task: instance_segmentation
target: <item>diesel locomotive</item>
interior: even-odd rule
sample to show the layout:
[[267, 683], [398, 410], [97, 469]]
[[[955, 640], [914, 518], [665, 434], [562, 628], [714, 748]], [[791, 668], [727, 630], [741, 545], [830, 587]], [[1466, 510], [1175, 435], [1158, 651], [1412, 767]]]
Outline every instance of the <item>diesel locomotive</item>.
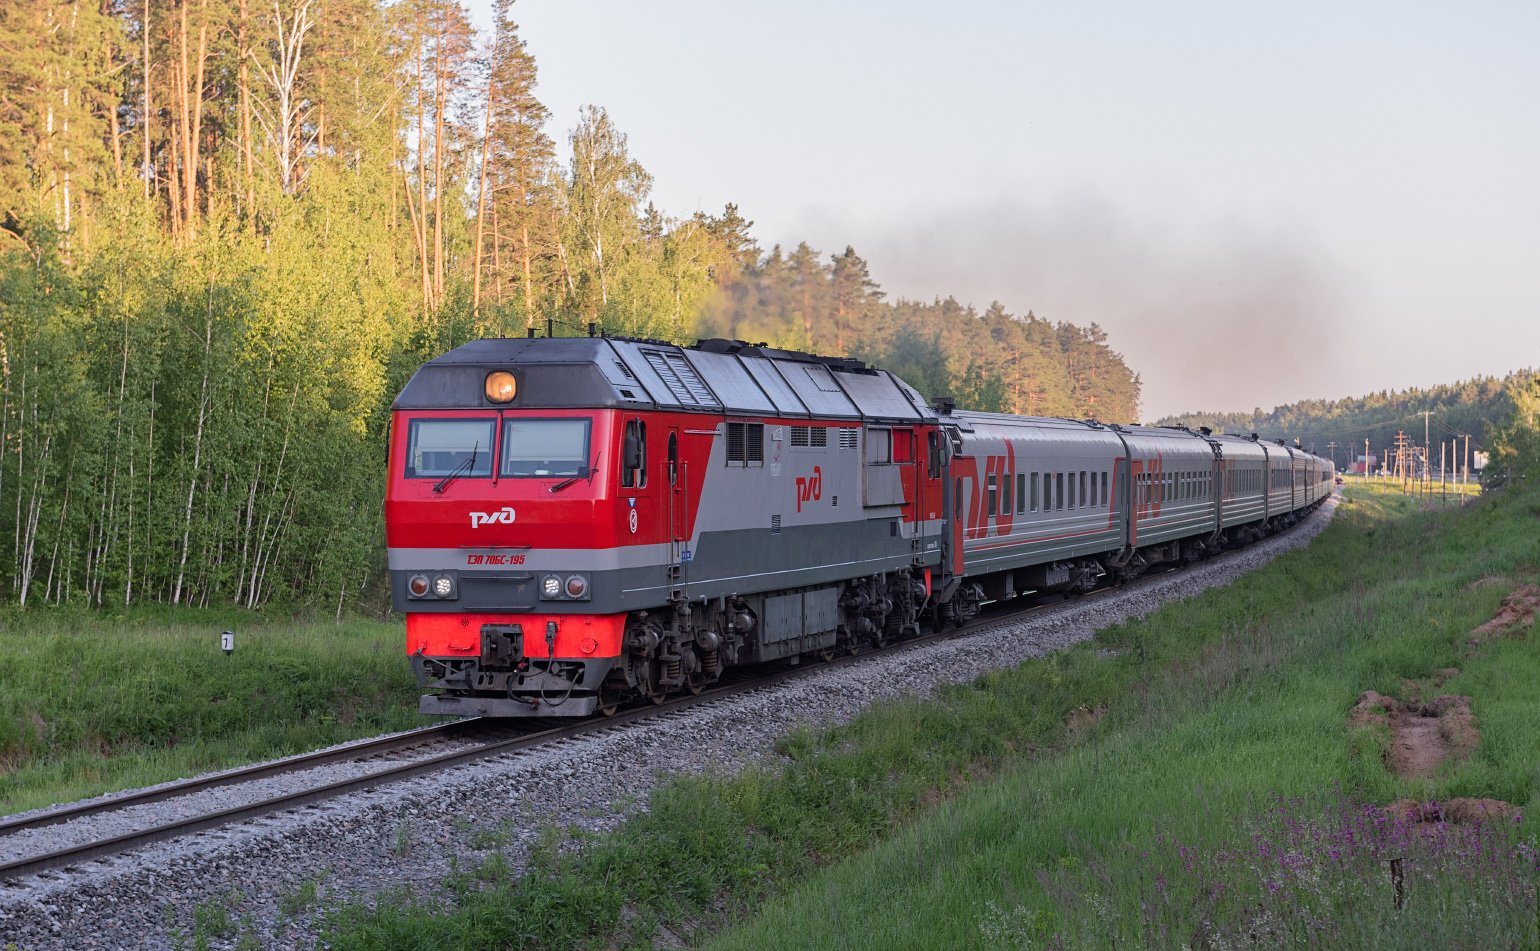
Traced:
[[1045, 592], [1076, 592], [1136, 576], [1155, 564], [1190, 561], [1291, 525], [1332, 493], [1332, 463], [1292, 446], [1199, 431], [961, 411], [940, 399], [932, 406], [894, 374], [858, 362], [715, 339], [684, 347], [655, 341], [592, 337], [475, 340], [421, 366], [393, 404], [386, 517], [393, 604], [406, 618], [407, 654], [425, 693], [423, 713], [498, 716], [583, 716], [706, 686], [731, 666], [857, 649], [971, 618], [985, 603]]

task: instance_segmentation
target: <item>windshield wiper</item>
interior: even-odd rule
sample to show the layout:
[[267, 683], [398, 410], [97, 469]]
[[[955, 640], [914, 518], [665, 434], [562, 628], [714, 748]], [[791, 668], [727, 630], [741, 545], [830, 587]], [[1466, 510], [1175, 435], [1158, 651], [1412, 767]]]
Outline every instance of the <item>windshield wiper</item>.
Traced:
[[586, 467], [586, 471], [581, 471], [576, 475], [563, 481], [551, 486], [548, 490], [552, 493], [560, 491], [586, 478], [591, 482], [592, 478], [596, 474], [598, 461], [602, 460], [602, 452], [597, 459], [595, 466], [590, 467]]
[[473, 444], [473, 451], [469, 458], [434, 485], [433, 492], [441, 494], [449, 484], [462, 475], [474, 468], [479, 449], [479, 441]]

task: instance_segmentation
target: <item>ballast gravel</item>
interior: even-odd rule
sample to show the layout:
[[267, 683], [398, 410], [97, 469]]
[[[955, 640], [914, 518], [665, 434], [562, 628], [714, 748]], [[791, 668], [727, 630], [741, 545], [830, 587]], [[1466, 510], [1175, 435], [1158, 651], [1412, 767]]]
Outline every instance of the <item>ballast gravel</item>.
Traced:
[[[0, 944], [38, 951], [86, 948], [180, 949], [205, 940], [208, 947], [315, 947], [315, 913], [338, 902], [406, 889], [432, 896], [455, 868], [466, 870], [498, 850], [518, 869], [542, 828], [575, 826], [596, 833], [609, 830], [646, 804], [649, 792], [671, 775], [711, 770], [727, 775], [754, 761], [774, 757], [773, 742], [795, 726], [841, 723], [871, 704], [961, 681], [1090, 639], [1099, 629], [1153, 612], [1162, 605], [1222, 585], [1315, 538], [1336, 509], [1335, 497], [1290, 532], [1192, 567], [1152, 577], [1092, 599], [1070, 600], [1016, 621], [993, 624], [974, 634], [869, 659], [713, 703], [364, 792], [316, 806], [167, 842], [72, 869], [0, 884]], [[230, 788], [208, 792], [228, 807], [255, 795]], [[140, 820], [157, 810], [176, 816], [187, 806], [169, 802], [139, 807]], [[343, 763], [335, 768], [339, 779], [357, 768]]]

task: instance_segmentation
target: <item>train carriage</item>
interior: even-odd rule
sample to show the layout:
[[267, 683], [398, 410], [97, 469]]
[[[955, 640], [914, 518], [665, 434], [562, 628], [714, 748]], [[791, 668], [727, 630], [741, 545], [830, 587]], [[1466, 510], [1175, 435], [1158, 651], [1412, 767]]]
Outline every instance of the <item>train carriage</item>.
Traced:
[[1221, 435], [1212, 437], [1220, 448], [1223, 490], [1219, 507], [1220, 527], [1236, 538], [1255, 533], [1255, 526], [1265, 522], [1267, 515], [1266, 494], [1267, 452], [1254, 440], [1232, 435]]
[[1134, 516], [1129, 541], [1130, 546], [1141, 549], [1202, 539], [1216, 534], [1218, 527], [1213, 488], [1216, 459], [1211, 443], [1199, 434], [1180, 428], [1119, 427], [1129, 447]]
[[1103, 575], [1103, 568], [1092, 556], [1124, 546], [1127, 535], [1126, 506], [1119, 501], [1127, 482], [1127, 451], [1124, 441], [1107, 426], [1079, 421], [958, 411], [945, 418], [958, 437], [959, 452], [951, 462], [962, 578], [983, 580], [984, 598], [995, 601], [1022, 592], [1092, 584]]

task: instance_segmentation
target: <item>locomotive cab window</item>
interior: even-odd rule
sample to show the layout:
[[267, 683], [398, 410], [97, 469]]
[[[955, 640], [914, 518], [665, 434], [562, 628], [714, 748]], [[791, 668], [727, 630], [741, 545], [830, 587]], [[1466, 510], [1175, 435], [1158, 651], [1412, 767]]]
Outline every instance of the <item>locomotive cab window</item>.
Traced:
[[625, 488], [641, 488], [646, 486], [647, 479], [646, 466], [646, 423], [641, 420], [633, 419], [626, 422], [622, 435], [621, 458], [621, 485]]
[[499, 476], [517, 478], [584, 477], [589, 475], [590, 420], [584, 418], [544, 419], [504, 418]]
[[410, 422], [405, 474], [409, 478], [440, 478], [455, 474], [465, 477], [487, 477], [492, 473], [493, 436], [496, 419], [490, 417], [483, 419], [415, 419]]

